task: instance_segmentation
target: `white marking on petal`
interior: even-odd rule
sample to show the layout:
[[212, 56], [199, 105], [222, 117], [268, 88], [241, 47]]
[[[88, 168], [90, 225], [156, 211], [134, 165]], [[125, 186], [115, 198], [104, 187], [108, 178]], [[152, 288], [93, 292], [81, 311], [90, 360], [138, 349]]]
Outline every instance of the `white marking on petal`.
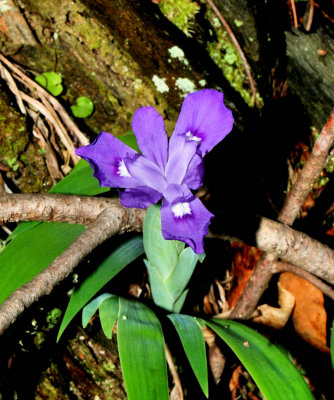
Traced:
[[201, 138], [197, 136], [193, 135], [192, 134], [189, 130], [186, 134], [187, 141], [188, 140], [192, 140], [198, 142], [202, 141], [201, 140]]
[[180, 203], [176, 203], [176, 204], [172, 206], [172, 212], [173, 212], [175, 217], [180, 218], [181, 218], [185, 215], [191, 215], [191, 210], [188, 202], [181, 203], [180, 201]]
[[119, 161], [117, 173], [119, 175], [122, 177], [131, 177], [131, 176], [128, 171], [125, 164], [123, 159], [120, 161]]

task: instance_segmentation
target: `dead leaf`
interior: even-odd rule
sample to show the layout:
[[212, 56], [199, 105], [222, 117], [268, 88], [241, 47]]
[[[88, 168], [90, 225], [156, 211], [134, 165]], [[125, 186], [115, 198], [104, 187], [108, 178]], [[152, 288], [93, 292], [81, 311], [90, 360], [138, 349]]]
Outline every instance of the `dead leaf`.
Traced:
[[278, 300], [279, 308], [273, 307], [266, 304], [258, 306], [256, 312], [254, 313], [258, 314], [259, 310], [261, 315], [253, 319], [254, 322], [261, 323], [276, 329], [282, 329], [286, 324], [293, 310], [295, 304], [295, 300], [293, 295], [287, 290], [282, 287], [282, 286], [278, 281]]
[[295, 298], [295, 306], [292, 317], [297, 334], [303, 338], [308, 343], [323, 352], [329, 353], [330, 351], [327, 345], [326, 329], [327, 319], [327, 315], [324, 306], [324, 297], [322, 292], [307, 281], [289, 272], [285, 272], [280, 275], [279, 281], [283, 288], [289, 291]]
[[236, 399], [237, 392], [238, 388], [240, 391], [240, 385], [239, 380], [241, 373], [242, 375], [242, 369], [240, 364], [239, 366], [235, 368], [232, 374], [229, 384], [229, 389], [231, 393], [231, 399], [234, 400]]
[[217, 384], [219, 383], [225, 366], [226, 360], [220, 349], [215, 342], [216, 334], [209, 329], [205, 327], [201, 327], [205, 341], [209, 347], [208, 358], [209, 365], [215, 382]]
[[258, 249], [241, 243], [234, 242], [231, 247], [236, 250], [232, 264], [232, 268], [231, 273], [234, 278], [232, 288], [229, 293], [228, 298], [228, 302], [230, 310], [236, 305], [237, 301], [242, 293], [247, 282], [262, 252]]

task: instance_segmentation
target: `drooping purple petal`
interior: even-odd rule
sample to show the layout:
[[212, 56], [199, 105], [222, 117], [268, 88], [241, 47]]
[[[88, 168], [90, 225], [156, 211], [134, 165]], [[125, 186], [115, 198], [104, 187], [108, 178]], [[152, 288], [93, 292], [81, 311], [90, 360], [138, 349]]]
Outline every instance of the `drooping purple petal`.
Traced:
[[181, 184], [185, 176], [189, 166], [190, 162], [196, 153], [197, 147], [197, 143], [193, 141], [187, 141], [183, 135], [177, 135], [174, 140], [174, 144], [173, 151], [169, 151], [168, 161], [166, 167], [165, 173], [167, 182], [177, 184]]
[[195, 154], [193, 158], [191, 160], [188, 167], [187, 171], [183, 180], [182, 183], [183, 184], [187, 185], [189, 189], [195, 190], [199, 188], [203, 184], [204, 168], [204, 163], [202, 157], [197, 154]]
[[143, 155], [159, 166], [162, 171], [164, 170], [167, 162], [168, 140], [163, 119], [161, 115], [152, 107], [142, 107], [135, 112], [132, 122], [132, 128], [136, 136], [139, 147]]
[[210, 89], [205, 89], [187, 95], [184, 101], [172, 136], [169, 143], [170, 148], [170, 152], [173, 152], [176, 144], [176, 139], [178, 134], [184, 134], [188, 140], [199, 142], [198, 150], [202, 157], [224, 138], [232, 129], [233, 125], [233, 119], [232, 112], [225, 106], [223, 101], [224, 97], [223, 93]]
[[[190, 246], [194, 251], [195, 253], [199, 254], [204, 251], [203, 245], [204, 237], [208, 232], [208, 227], [213, 216], [204, 206], [198, 198], [196, 197], [188, 190], [188, 193], [184, 188], [184, 186], [170, 185], [164, 193], [165, 198], [162, 203], [161, 212], [162, 231], [163, 237], [167, 240], [179, 240], [184, 242]], [[173, 201], [168, 201], [167, 198], [170, 200], [179, 190], [179, 196], [176, 196]]]
[[76, 154], [87, 161], [93, 167], [93, 176], [98, 179], [101, 186], [104, 187], [108, 187], [131, 188], [139, 185], [139, 181], [133, 177], [131, 175], [125, 166], [124, 159], [128, 157], [132, 157], [139, 154], [109, 133], [101, 131], [97, 138], [90, 144], [76, 149]]
[[136, 187], [138, 188], [127, 189], [119, 192], [120, 198], [120, 203], [125, 207], [142, 208], [146, 208], [153, 204], [157, 203], [162, 197], [160, 193], [154, 190], [147, 187]]
[[138, 180], [140, 184], [136, 186], [145, 186], [153, 189], [161, 193], [162, 193], [167, 184], [163, 173], [160, 169], [155, 163], [148, 159], [144, 157], [137, 154], [133, 157], [125, 158], [125, 165], [131, 176], [132, 176]]

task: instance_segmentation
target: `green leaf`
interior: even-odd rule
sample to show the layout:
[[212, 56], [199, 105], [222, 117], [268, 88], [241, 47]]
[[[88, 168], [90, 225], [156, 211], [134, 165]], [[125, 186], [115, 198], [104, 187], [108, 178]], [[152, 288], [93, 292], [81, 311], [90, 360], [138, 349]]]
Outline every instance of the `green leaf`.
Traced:
[[90, 302], [83, 308], [82, 315], [82, 325], [84, 329], [88, 324], [90, 320], [93, 316], [99, 307], [105, 300], [109, 298], [114, 295], [108, 293], [104, 293], [99, 296]]
[[76, 105], [72, 105], [71, 108], [73, 115], [78, 118], [86, 118], [90, 116], [93, 112], [94, 108], [94, 104], [93, 103], [88, 97], [82, 96], [76, 99]]
[[86, 228], [82, 225], [77, 225], [61, 223], [44, 223], [36, 226], [32, 229], [21, 234], [8, 244], [0, 254], [0, 304], [13, 292], [21, 286], [28, 282], [44, 269], [72, 243], [78, 235], [82, 233]]
[[82, 282], [80, 286], [72, 295], [65, 313], [58, 333], [57, 340], [58, 341], [65, 329], [74, 317], [97, 292], [116, 275], [125, 267], [138, 257], [143, 254], [144, 251], [141, 237], [137, 236], [122, 244], [107, 257], [98, 267], [95, 271]]
[[165, 240], [162, 235], [161, 228], [161, 222], [160, 207], [154, 205], [149, 208], [145, 218], [143, 232], [143, 239], [145, 251], [148, 260], [144, 260], [148, 270], [152, 293], [155, 304], [169, 311], [180, 312], [186, 297], [185, 288], [189, 281], [193, 273], [195, 267], [199, 259], [203, 260], [205, 254], [196, 255], [190, 247], [184, 248], [184, 243], [176, 240]]
[[113, 328], [117, 319], [119, 311], [119, 296], [113, 296], [103, 301], [99, 308], [99, 313], [101, 325], [104, 332], [107, 338], [111, 339], [112, 335]]
[[160, 207], [156, 205], [149, 206], [149, 208], [145, 217], [143, 232], [143, 242], [146, 255], [151, 264], [157, 267], [163, 279], [168, 276], [175, 267], [178, 261], [178, 252], [179, 248], [175, 240], [165, 240], [162, 235], [161, 228], [161, 224]]
[[52, 72], [45, 72], [42, 74], [35, 77], [35, 81], [38, 83], [54, 96], [57, 96], [61, 94], [63, 90], [62, 82], [62, 78], [61, 75], [55, 72], [51, 71]]
[[[52, 188], [50, 189], [49, 193], [75, 194], [78, 195], [89, 195], [91, 196], [103, 193], [109, 191], [110, 188], [100, 187], [97, 179], [93, 177], [93, 171], [90, 165], [85, 160], [81, 159], [73, 169], [70, 174], [65, 177]], [[7, 239], [6, 242], [14, 239], [20, 234], [44, 223], [38, 221], [34, 222], [21, 222]]]
[[267, 400], [287, 400], [304, 399], [302, 400], [314, 399], [303, 377], [287, 357], [272, 343], [267, 339], [255, 331], [235, 321], [214, 319], [205, 323], [222, 338], [235, 353], [244, 365]]
[[334, 320], [333, 318], [331, 330], [330, 342], [331, 356], [332, 367], [334, 370]]
[[207, 363], [205, 343], [202, 331], [199, 324], [195, 318], [187, 315], [177, 314], [171, 314], [167, 316], [172, 322], [177, 331], [180, 338], [181, 342], [190, 364], [199, 383], [206, 397], [208, 397], [208, 378]]
[[120, 305], [117, 328], [118, 338], [118, 348], [123, 375], [128, 397], [129, 400], [136, 400], [140, 399], [151, 400], [169, 400], [167, 372], [164, 338], [160, 323], [152, 310], [140, 303], [120, 298]]
[[[33, 222], [20, 223], [7, 240], [7, 244], [0, 254], [0, 304], [14, 291], [32, 279], [49, 265], [85, 230], [85, 226], [62, 223]], [[107, 191], [109, 189], [100, 187], [97, 180], [92, 175], [92, 169], [86, 161], [80, 160], [71, 173], [50, 190], [51, 193], [80, 194], [78, 195], [93, 195]]]
[[125, 144], [132, 148], [134, 150], [140, 153], [140, 149], [139, 149], [136, 137], [132, 131], [129, 131], [123, 134], [115, 136]]

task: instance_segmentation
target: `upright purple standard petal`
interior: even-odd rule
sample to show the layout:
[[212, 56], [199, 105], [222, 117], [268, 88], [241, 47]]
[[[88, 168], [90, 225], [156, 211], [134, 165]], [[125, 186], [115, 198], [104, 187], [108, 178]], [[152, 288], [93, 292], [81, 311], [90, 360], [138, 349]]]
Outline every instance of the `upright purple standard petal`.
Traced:
[[172, 136], [169, 143], [170, 149], [172, 153], [176, 144], [176, 136], [180, 134], [184, 135], [189, 140], [197, 142], [199, 154], [203, 157], [208, 152], [217, 144], [232, 130], [233, 124], [233, 119], [232, 112], [225, 106], [223, 101], [224, 97], [223, 93], [209, 89], [203, 90], [188, 94], [184, 101]]
[[168, 140], [163, 119], [161, 115], [152, 107], [142, 107], [135, 112], [132, 122], [132, 128], [136, 136], [139, 148], [144, 156], [155, 163], [163, 171], [165, 168], [167, 160]]
[[190, 162], [195, 155], [197, 148], [197, 143], [185, 140], [184, 135], [178, 135], [175, 138], [174, 152], [170, 150], [165, 172], [167, 182], [177, 184], [181, 184], [185, 176], [189, 166]]
[[[190, 246], [194, 251], [195, 253], [199, 254], [204, 251], [203, 242], [204, 236], [206, 236], [208, 232], [208, 227], [213, 216], [203, 205], [200, 200], [196, 197], [187, 189], [183, 186], [175, 185], [171, 185], [164, 193], [165, 198], [162, 205], [161, 212], [162, 231], [163, 237], [167, 240], [179, 240], [184, 242]], [[174, 197], [174, 201], [169, 201], [166, 199], [170, 199]], [[179, 196], [175, 196], [176, 192], [179, 192]]]
[[101, 186], [104, 187], [130, 188], [138, 186], [140, 184], [138, 180], [131, 176], [124, 163], [124, 159], [128, 157], [132, 157], [139, 154], [109, 133], [101, 131], [97, 138], [90, 144], [76, 149], [76, 154], [87, 161], [92, 167], [94, 172], [93, 176], [98, 179]]

